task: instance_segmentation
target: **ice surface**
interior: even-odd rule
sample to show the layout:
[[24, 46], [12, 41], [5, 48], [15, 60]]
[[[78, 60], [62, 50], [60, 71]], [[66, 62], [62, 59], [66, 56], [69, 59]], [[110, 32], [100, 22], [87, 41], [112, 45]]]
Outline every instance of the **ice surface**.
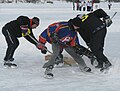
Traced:
[[[115, 11], [118, 11], [117, 15], [113, 18], [113, 24], [108, 28], [108, 32], [106, 38], [104, 51], [106, 55], [109, 59], [113, 65], [113, 66], [108, 74], [104, 74], [100, 73], [91, 66], [88, 59], [86, 57], [85, 59], [86, 63], [96, 72], [93, 74], [81, 73], [78, 67], [73, 67], [55, 68], [53, 72], [55, 76], [54, 79], [47, 79], [43, 78], [44, 70], [42, 67], [45, 62], [44, 59], [44, 55], [34, 46], [28, 42], [23, 38], [19, 38], [20, 44], [15, 53], [15, 61], [18, 65], [18, 69], [4, 69], [3, 66], [3, 59], [5, 54], [6, 46], [7, 48], [4, 37], [0, 30], [0, 56], [1, 61], [0, 62], [0, 91], [119, 91], [120, 89], [120, 39], [120, 27], [119, 22], [120, 24], [120, 7], [119, 3], [113, 3], [112, 8], [111, 10], [108, 10], [107, 3], [101, 3], [100, 2], [99, 7], [104, 9], [111, 17]], [[73, 11], [72, 8], [72, 3], [60, 2], [56, 2], [53, 4], [24, 4], [20, 3], [16, 4], [0, 4], [0, 29], [1, 30], [5, 23], [17, 18], [18, 16], [22, 15], [26, 15], [32, 18], [33, 17], [35, 16], [40, 17], [41, 21], [41, 25], [34, 31], [36, 38], [38, 38], [40, 33], [50, 24], [56, 21], [65, 21], [76, 16], [77, 14], [82, 13], [88, 13], [86, 12]], [[48, 49], [51, 50], [51, 45], [47, 44]], [[81, 44], [85, 45], [85, 44], [82, 39], [80, 39], [81, 43]]]

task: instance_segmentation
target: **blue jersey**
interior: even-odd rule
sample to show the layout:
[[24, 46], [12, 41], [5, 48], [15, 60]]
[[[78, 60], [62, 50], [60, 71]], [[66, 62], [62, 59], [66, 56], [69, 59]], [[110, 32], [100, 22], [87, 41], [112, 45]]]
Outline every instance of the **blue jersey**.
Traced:
[[65, 45], [70, 46], [76, 46], [74, 45], [79, 44], [78, 35], [77, 37], [77, 32], [73, 30], [70, 29], [68, 22], [56, 22], [58, 23], [54, 23], [48, 26], [48, 28], [43, 31], [39, 37], [39, 41], [45, 44], [47, 42], [52, 43], [52, 37], [51, 39], [50, 35], [55, 32], [55, 34], [56, 32], [59, 38], [59, 42], [63, 44], [63, 46], [67, 46]]

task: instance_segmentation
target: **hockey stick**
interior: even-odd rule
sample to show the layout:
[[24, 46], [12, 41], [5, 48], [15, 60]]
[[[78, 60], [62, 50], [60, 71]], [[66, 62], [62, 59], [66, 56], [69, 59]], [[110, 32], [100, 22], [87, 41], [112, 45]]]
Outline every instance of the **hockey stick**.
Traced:
[[112, 20], [117, 13], [116, 11], [111, 18]]
[[[32, 40], [38, 44], [39, 44], [39, 42], [32, 37], [31, 35], [27, 34]], [[51, 54], [52, 54], [52, 52], [45, 48], [44, 47], [45, 50]], [[40, 43], [42, 45], [42, 46], [46, 47], [44, 44]]]
[[[32, 40], [38, 44], [39, 42], [32, 37], [31, 35], [27, 34]], [[45, 48], [45, 49], [45, 50], [51, 54], [54, 54], [52, 52]], [[70, 64], [65, 61], [64, 62], [70, 66], [72, 65]], [[45, 47], [45, 44], [44, 46], [41, 42], [41, 46], [42, 45]], [[59, 56], [58, 57], [59, 59]]]

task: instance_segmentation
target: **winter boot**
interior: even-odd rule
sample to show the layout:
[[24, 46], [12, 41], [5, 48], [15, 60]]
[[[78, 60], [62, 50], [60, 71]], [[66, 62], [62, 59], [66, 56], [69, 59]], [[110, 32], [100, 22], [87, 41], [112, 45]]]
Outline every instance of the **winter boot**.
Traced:
[[17, 66], [14, 62], [13, 64], [14, 58], [12, 58], [6, 61], [4, 61], [4, 67], [7, 68], [8, 67], [12, 68], [16, 68]]
[[45, 76], [43, 77], [50, 79], [54, 78], [53, 77], [52, 69], [54, 68], [52, 64], [51, 66], [47, 67], [44, 74]]

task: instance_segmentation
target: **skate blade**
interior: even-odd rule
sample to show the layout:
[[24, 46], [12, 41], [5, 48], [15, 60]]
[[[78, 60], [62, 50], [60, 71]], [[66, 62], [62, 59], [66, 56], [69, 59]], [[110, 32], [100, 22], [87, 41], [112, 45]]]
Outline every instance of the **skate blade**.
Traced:
[[53, 76], [44, 75], [44, 78], [49, 79], [53, 79]]
[[53, 79], [53, 74], [47, 75], [45, 73], [44, 78], [49, 79]]
[[112, 67], [111, 65], [110, 67], [109, 67], [105, 69], [100, 69], [101, 72], [105, 74], [107, 74]]
[[18, 67], [16, 66], [6, 66], [8, 65], [4, 66], [5, 69], [9, 68], [16, 69]]

